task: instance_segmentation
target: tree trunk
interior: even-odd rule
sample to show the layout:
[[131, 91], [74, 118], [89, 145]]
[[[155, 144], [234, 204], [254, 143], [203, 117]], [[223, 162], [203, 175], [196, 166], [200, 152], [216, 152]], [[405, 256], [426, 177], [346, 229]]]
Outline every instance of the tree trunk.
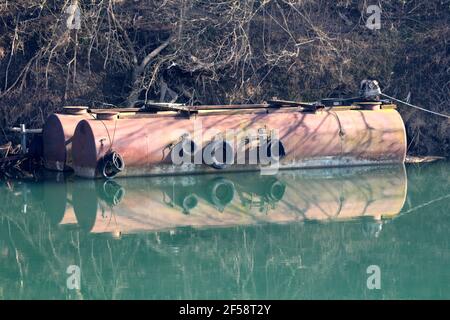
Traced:
[[159, 55], [161, 51], [165, 49], [172, 41], [172, 37], [170, 37], [155, 49], [146, 56], [139, 65], [135, 66], [132, 76], [132, 88], [126, 102], [126, 107], [133, 107], [135, 103], [138, 99], [142, 89], [140, 85], [140, 80], [147, 66], [155, 57]]

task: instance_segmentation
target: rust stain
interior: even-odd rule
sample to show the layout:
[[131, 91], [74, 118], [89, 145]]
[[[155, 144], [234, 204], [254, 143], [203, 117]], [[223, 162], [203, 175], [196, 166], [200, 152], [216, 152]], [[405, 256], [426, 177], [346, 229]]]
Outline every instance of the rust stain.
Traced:
[[[242, 123], [246, 123], [246, 130], [259, 130], [262, 122], [266, 128], [277, 129], [286, 151], [286, 156], [280, 163], [280, 168], [293, 168], [350, 165], [381, 163], [403, 162], [406, 150], [403, 123], [396, 110], [370, 111], [340, 111], [338, 119], [329, 112], [315, 114], [289, 113], [226, 115], [214, 115], [202, 118], [202, 135], [207, 142], [214, 137], [208, 135], [208, 130], [212, 128], [224, 133], [227, 129], [239, 129]], [[209, 172], [209, 168], [204, 165], [197, 165], [192, 168], [188, 168], [172, 166], [169, 153], [162, 160], [161, 156], [164, 146], [179, 138], [181, 131], [193, 134], [193, 120], [187, 119], [161, 118], [157, 119], [131, 119], [111, 121], [84, 120], [84, 125], [89, 127], [92, 136], [76, 133], [74, 140], [74, 166], [77, 174], [84, 175], [78, 168], [95, 168], [103, 153], [94, 142], [100, 137], [115, 136], [114, 145], [107, 145], [105, 149], [111, 148], [123, 155], [128, 170], [120, 175], [150, 175], [167, 173], [198, 172]], [[147, 154], [142, 143], [144, 131], [152, 137]], [[229, 170], [243, 170], [238, 165], [231, 165]], [[247, 166], [247, 170], [258, 169]], [[94, 160], [93, 154], [97, 155]]]
[[[280, 164], [280, 168], [303, 168], [391, 163], [403, 163], [406, 155], [406, 134], [403, 121], [395, 109], [382, 109], [380, 110], [345, 110], [310, 113], [300, 112], [295, 110], [252, 113], [214, 113], [193, 117], [181, 117], [173, 113], [160, 117], [119, 117], [106, 117], [101, 120], [92, 119], [92, 115], [51, 115], [44, 128], [44, 158], [48, 169], [73, 167], [77, 175], [92, 178], [100, 176], [98, 170], [99, 161], [112, 149], [123, 157], [126, 169], [117, 176], [155, 175], [212, 172], [217, 171], [205, 165], [173, 165], [167, 147], [174, 141], [178, 141], [183, 134], [189, 133], [196, 144], [203, 137], [203, 145], [215, 137], [218, 133], [223, 134], [229, 129], [235, 129], [238, 139], [249, 132], [264, 128], [278, 131], [286, 153]], [[259, 170], [260, 166], [252, 166], [230, 165], [228, 171]], [[195, 121], [202, 121], [202, 131], [194, 133]], [[212, 128], [216, 130], [215, 134], [211, 133]]]

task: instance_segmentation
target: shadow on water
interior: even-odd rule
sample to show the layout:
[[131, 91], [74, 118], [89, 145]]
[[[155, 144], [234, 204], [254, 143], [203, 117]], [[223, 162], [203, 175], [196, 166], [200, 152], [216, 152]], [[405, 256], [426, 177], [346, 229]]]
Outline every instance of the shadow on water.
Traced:
[[[0, 298], [122, 299], [154, 299], [177, 298], [183, 299], [254, 298], [262, 299], [421, 298], [450, 298], [448, 265], [450, 261], [448, 234], [449, 229], [450, 179], [447, 174], [450, 164], [444, 162], [423, 166], [396, 166], [298, 170], [282, 171], [274, 176], [261, 176], [257, 173], [121, 179], [116, 181], [86, 180], [57, 176], [38, 183], [10, 182], [2, 184], [0, 195], [2, 206], [0, 210]], [[68, 265], [78, 265], [81, 269], [81, 290], [69, 290], [66, 286]], [[381, 290], [368, 290], [366, 268], [371, 265], [380, 266], [381, 274]]]

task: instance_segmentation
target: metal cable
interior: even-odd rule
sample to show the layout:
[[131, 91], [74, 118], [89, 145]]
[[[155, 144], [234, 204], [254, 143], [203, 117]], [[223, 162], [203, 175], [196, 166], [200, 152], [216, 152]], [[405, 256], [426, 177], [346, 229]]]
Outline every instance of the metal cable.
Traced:
[[380, 94], [388, 98], [403, 104], [417, 109], [422, 111], [426, 112], [439, 116], [450, 119], [450, 115], [448, 115], [437, 112], [423, 108], [416, 106], [401, 100], [395, 98], [390, 96], [383, 93]]
[[94, 120], [98, 120], [101, 122], [105, 129], [107, 133], [110, 145], [108, 152], [112, 150], [112, 148], [115, 136], [117, 124], [117, 119], [115, 119], [115, 124], [114, 128], [113, 135], [112, 139], [108, 128], [105, 123], [101, 119], [97, 119], [92, 113], [89, 113], [92, 117]]
[[421, 204], [407, 210], [403, 212], [402, 213], [402, 214], [406, 214], [417, 210], [430, 205], [436, 202], [438, 202], [445, 199], [450, 198], [450, 194], [448, 194], [443, 196], [442, 196]]

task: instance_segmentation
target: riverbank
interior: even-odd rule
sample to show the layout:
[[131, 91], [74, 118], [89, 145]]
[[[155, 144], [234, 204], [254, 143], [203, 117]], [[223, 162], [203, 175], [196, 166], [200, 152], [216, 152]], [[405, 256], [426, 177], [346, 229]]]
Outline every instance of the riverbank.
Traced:
[[[259, 103], [275, 96], [292, 101], [314, 101], [320, 97], [336, 97], [357, 91], [361, 78], [379, 79], [383, 92], [431, 110], [445, 113], [450, 104], [449, 65], [450, 14], [447, 1], [383, 1], [379, 29], [372, 30], [366, 26], [368, 15], [362, 1], [301, 1], [294, 4], [287, 1], [239, 2], [208, 3], [168, 0], [162, 8], [151, 2], [116, 2], [82, 3], [82, 20], [80, 30], [66, 29], [63, 2], [49, 6], [36, 0], [23, 0], [0, 5], [0, 126], [0, 144], [16, 138], [4, 129], [24, 123], [30, 128], [40, 128], [49, 114], [64, 105], [112, 106], [129, 106], [137, 100], [174, 101], [192, 104]], [[399, 110], [405, 122], [409, 139], [409, 152], [413, 154], [450, 156], [450, 127], [448, 121], [399, 105]], [[35, 7], [42, 7], [37, 18]]]

